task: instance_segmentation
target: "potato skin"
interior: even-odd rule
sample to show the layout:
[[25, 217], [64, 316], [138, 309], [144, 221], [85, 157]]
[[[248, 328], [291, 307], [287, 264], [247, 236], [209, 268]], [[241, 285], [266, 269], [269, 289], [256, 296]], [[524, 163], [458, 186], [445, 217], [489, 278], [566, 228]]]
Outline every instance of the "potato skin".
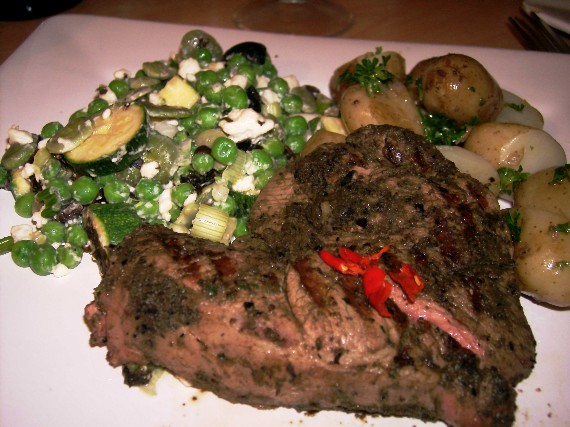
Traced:
[[409, 92], [403, 83], [399, 81], [394, 81], [385, 87], [383, 93], [377, 93], [369, 96], [365, 88], [359, 85], [352, 85], [345, 90], [339, 104], [340, 115], [349, 133], [365, 125], [372, 124], [388, 124], [409, 129], [420, 135], [424, 134], [420, 116]]
[[520, 214], [521, 240], [514, 245], [515, 271], [521, 285], [521, 291], [527, 295], [538, 301], [559, 307], [570, 307], [570, 268], [555, 266], [558, 261], [569, 261], [570, 251], [570, 235], [551, 231], [548, 227], [562, 223], [568, 219], [561, 215], [535, 208], [523, 208], [518, 210]]
[[[521, 183], [515, 188], [514, 195], [514, 204], [515, 208], [528, 208], [543, 209], [565, 217], [566, 221], [570, 221], [570, 182], [567, 178], [552, 184], [554, 176], [555, 166], [547, 169], [537, 172], [529, 176], [527, 180]], [[570, 252], [568, 255], [570, 259]]]
[[[423, 107], [429, 112], [442, 114], [457, 121], [461, 126], [470, 122], [477, 117], [480, 123], [491, 121], [497, 117], [503, 106], [503, 96], [501, 88], [484, 66], [473, 58], [465, 55], [452, 53], [443, 56], [431, 58], [421, 61], [411, 70], [409, 87]], [[424, 96], [420, 99], [418, 92], [416, 81], [421, 81]]]

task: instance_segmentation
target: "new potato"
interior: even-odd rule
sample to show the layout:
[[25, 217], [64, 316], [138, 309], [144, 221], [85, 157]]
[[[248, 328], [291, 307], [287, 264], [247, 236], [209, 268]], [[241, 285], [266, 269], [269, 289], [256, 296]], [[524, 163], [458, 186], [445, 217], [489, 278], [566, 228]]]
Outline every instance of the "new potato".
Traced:
[[525, 100], [514, 94], [508, 91], [503, 89], [503, 107], [496, 119], [494, 121], [502, 123], [515, 123], [539, 129], [542, 129], [544, 124], [544, 120], [542, 115], [539, 110], [534, 107]]
[[466, 149], [480, 155], [489, 161], [496, 169], [506, 167], [517, 170], [521, 166], [524, 172], [533, 173], [554, 166], [560, 166], [566, 164], [566, 156], [563, 147], [550, 135], [545, 131], [518, 124], [489, 122], [478, 125], [471, 129], [464, 145]]
[[353, 85], [345, 89], [339, 104], [340, 115], [348, 131], [351, 132], [365, 125], [372, 124], [378, 125], [387, 124], [409, 129], [420, 135], [424, 134], [420, 116], [409, 92], [404, 84], [399, 81], [394, 81], [385, 87], [382, 93], [376, 93], [370, 96], [361, 85]]
[[446, 146], [440, 145], [435, 147], [449, 160], [452, 161], [459, 170], [475, 178], [483, 184], [495, 195], [499, 196], [499, 176], [497, 171], [492, 164], [482, 157], [459, 146]]
[[[515, 188], [514, 195], [514, 208], [537, 208], [546, 210], [566, 217], [566, 221], [570, 221], [570, 180], [567, 178], [552, 184], [556, 167], [552, 167], [533, 174], [529, 176], [527, 180], [522, 182]], [[570, 252], [567, 257], [570, 258]]]
[[567, 217], [549, 211], [533, 208], [523, 208], [518, 210], [520, 213], [521, 241], [515, 244], [514, 254], [516, 262], [515, 271], [521, 284], [522, 292], [532, 297], [538, 301], [561, 307], [570, 307], [570, 267], [558, 266], [558, 263], [570, 260], [570, 235], [562, 233], [553, 232], [549, 227], [569, 221]]
[[[457, 121], [459, 125], [470, 123], [473, 119], [477, 119], [480, 123], [491, 121], [495, 119], [503, 107], [503, 95], [501, 89], [495, 80], [482, 64], [473, 58], [460, 54], [449, 54], [443, 56], [431, 58], [421, 61], [411, 70], [409, 87], [420, 104], [429, 112], [442, 114]], [[421, 90], [417, 87], [420, 82]]]

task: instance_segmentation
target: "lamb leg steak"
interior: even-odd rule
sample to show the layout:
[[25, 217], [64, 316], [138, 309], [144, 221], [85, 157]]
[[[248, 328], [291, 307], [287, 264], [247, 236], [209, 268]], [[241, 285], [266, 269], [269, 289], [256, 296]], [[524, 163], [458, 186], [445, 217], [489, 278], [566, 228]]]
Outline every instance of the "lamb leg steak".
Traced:
[[[458, 171], [437, 149], [412, 132], [389, 126], [367, 126], [351, 134], [343, 144], [326, 144], [280, 169], [257, 199], [250, 216], [251, 234], [227, 246], [200, 240], [157, 226], [143, 225], [110, 252], [101, 267], [102, 280], [84, 314], [91, 333], [91, 346], [106, 346], [108, 363], [131, 374], [136, 366], [144, 373], [157, 366], [225, 399], [261, 408], [288, 407], [302, 411], [335, 410], [366, 414], [415, 417], [426, 421], [440, 420], [451, 426], [510, 426], [515, 421], [515, 385], [530, 374], [535, 362], [535, 341], [520, 304], [520, 293], [513, 271], [510, 236], [496, 199], [482, 184]], [[324, 263], [318, 252], [324, 249], [336, 254], [337, 246], [346, 246], [361, 254], [372, 254], [388, 244], [390, 248], [378, 262], [388, 272], [409, 263], [426, 284], [413, 304], [395, 282], [386, 305], [390, 317], [379, 315], [364, 294], [361, 276], [341, 274]], [[141, 378], [126, 374], [127, 384]]]

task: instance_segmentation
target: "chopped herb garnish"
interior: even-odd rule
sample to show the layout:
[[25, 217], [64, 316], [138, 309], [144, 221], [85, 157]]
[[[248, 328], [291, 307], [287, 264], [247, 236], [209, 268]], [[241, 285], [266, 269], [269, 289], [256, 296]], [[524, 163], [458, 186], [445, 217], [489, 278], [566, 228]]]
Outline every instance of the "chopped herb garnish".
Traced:
[[525, 105], [523, 103], [519, 104], [513, 103], [506, 103], [505, 105], [510, 108], [511, 108], [516, 111], [520, 112], [524, 109]]
[[570, 232], [570, 221], [568, 222], [555, 225], [549, 227], [549, 231], [556, 233], [560, 233], [569, 234]]
[[553, 267], [563, 270], [565, 268], [566, 268], [570, 267], [570, 261], [562, 260], [564, 261], [560, 261], [554, 262]]
[[521, 228], [519, 224], [520, 212], [515, 210], [507, 210], [506, 215], [506, 221], [510, 231], [512, 243], [516, 243], [520, 242], [521, 234]]
[[230, 191], [230, 194], [234, 199], [236, 203], [236, 210], [234, 214], [236, 218], [247, 217], [251, 208], [256, 199], [256, 196], [250, 195], [235, 191]]
[[554, 170], [553, 180], [549, 183], [554, 184], [560, 183], [565, 179], [569, 181], [570, 181], [570, 164], [566, 164], [566, 165], [558, 167]]
[[425, 113], [420, 110], [421, 123], [424, 129], [426, 141], [427, 140], [435, 145], [457, 145], [465, 134], [467, 129], [467, 125], [459, 126], [455, 120], [438, 113]]
[[518, 170], [506, 167], [502, 167], [497, 170], [499, 175], [500, 181], [500, 192], [504, 194], [511, 195], [518, 185], [522, 182], [527, 180], [530, 174], [522, 171], [522, 167], [519, 166]]
[[[377, 57], [369, 58], [365, 58], [360, 62], [356, 64], [353, 72], [347, 70], [339, 76], [339, 82], [348, 82], [357, 83], [364, 87], [369, 95], [383, 92], [383, 85], [388, 83], [393, 80], [394, 75], [385, 68], [391, 56], [386, 56], [382, 56], [382, 63]], [[377, 56], [382, 51], [379, 47], [376, 51]]]

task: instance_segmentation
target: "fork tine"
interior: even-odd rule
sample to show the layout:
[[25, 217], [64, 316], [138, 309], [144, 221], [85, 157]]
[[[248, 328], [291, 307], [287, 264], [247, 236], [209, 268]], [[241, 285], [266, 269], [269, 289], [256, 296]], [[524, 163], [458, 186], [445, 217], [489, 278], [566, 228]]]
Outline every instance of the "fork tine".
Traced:
[[545, 24], [539, 16], [535, 12], [531, 12], [529, 16], [530, 16], [531, 21], [537, 28], [541, 30], [541, 34], [543, 34], [545, 39], [549, 41], [547, 42], [552, 45], [555, 52], [570, 53], [570, 48], [555, 32], [549, 25]]
[[508, 21], [514, 34], [525, 48], [531, 50], [540, 51], [570, 53], [570, 47], [546, 24], [534, 12], [530, 15], [525, 14], [526, 19], [514, 17], [509, 17]]
[[528, 30], [528, 26], [521, 20], [517, 18], [513, 17], [509, 17], [508, 21], [514, 34], [522, 45], [527, 49], [530, 50], [538, 51], [542, 50], [541, 45], [537, 42], [536, 38], [531, 35]]

